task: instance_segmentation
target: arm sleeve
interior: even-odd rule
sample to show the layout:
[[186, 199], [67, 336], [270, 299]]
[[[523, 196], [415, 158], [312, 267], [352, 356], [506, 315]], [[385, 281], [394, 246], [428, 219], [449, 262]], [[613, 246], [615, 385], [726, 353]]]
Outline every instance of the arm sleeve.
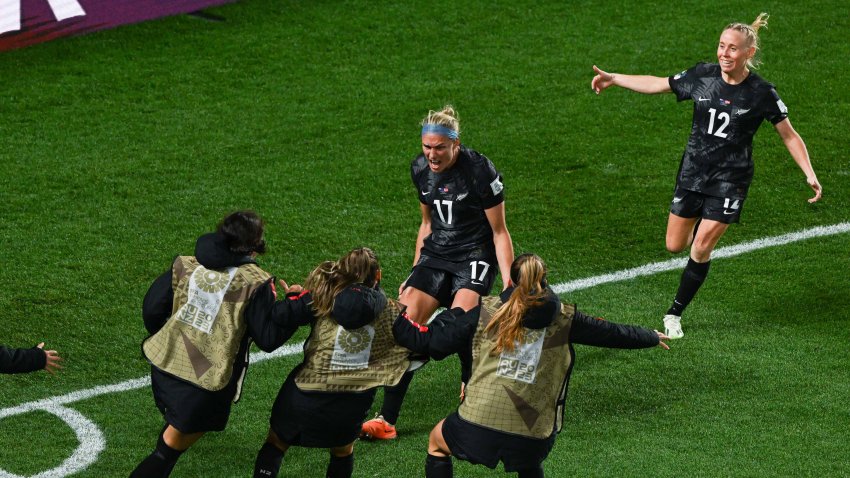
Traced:
[[668, 78], [668, 83], [673, 93], [676, 95], [677, 101], [683, 101], [692, 98], [692, 94], [694, 86], [701, 74], [705, 64], [699, 63], [691, 68], [669, 77]]
[[481, 154], [482, 165], [476, 173], [477, 192], [481, 200], [484, 209], [489, 209], [504, 202], [504, 186], [501, 174], [496, 169], [492, 162]]
[[423, 354], [438, 360], [442, 359], [467, 347], [476, 327], [480, 310], [480, 306], [465, 313], [460, 309], [447, 310], [442, 312], [427, 326], [419, 324], [409, 319], [403, 311], [397, 318], [393, 325], [393, 334], [397, 343], [409, 349], [415, 353]]
[[784, 120], [788, 117], [788, 110], [775, 89], [776, 88], [771, 87], [762, 104], [763, 112], [764, 117], [774, 125]]
[[570, 332], [570, 339], [574, 343], [601, 347], [631, 349], [655, 347], [659, 342], [659, 336], [652, 330], [641, 327], [614, 323], [584, 314], [576, 310]]
[[306, 291], [299, 294], [288, 294], [283, 300], [278, 300], [274, 284], [275, 279], [271, 278], [254, 292], [244, 312], [248, 327], [248, 333], [260, 349], [267, 352], [271, 352], [289, 340], [299, 327], [310, 323], [313, 319], [311, 303], [312, 299], [310, 293]]
[[44, 368], [46, 364], [46, 354], [43, 350], [36, 347], [29, 349], [11, 349], [4, 346], [0, 345], [0, 373], [9, 373], [7, 374], [33, 372]]
[[332, 313], [333, 317], [339, 325], [348, 330], [360, 328], [374, 321], [383, 311], [387, 304], [387, 298], [382, 291], [360, 284], [354, 284], [343, 289], [335, 298]]
[[142, 312], [145, 327], [150, 335], [158, 332], [171, 315], [174, 296], [172, 288], [172, 271], [168, 270], [157, 278], [152, 284], [146, 294], [143, 301]]

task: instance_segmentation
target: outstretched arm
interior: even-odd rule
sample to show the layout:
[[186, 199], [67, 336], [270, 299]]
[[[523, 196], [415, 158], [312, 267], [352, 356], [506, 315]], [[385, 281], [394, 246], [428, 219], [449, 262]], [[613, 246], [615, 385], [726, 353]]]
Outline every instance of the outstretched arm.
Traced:
[[398, 315], [393, 325], [393, 336], [398, 344], [416, 353], [423, 354], [438, 360], [460, 351], [469, 345], [469, 339], [474, 334], [478, 321], [480, 310], [480, 305], [466, 312], [459, 308], [443, 311], [427, 326], [419, 324], [410, 319], [404, 312]]
[[584, 314], [576, 310], [570, 332], [570, 338], [573, 343], [610, 348], [624, 348], [631, 349], [658, 346], [669, 350], [669, 346], [663, 341], [670, 338], [659, 332], [637, 326], [619, 324]]
[[300, 326], [308, 324], [313, 318], [311, 305], [312, 299], [310, 293], [302, 290], [300, 285], [289, 286], [282, 279], [279, 284], [286, 293], [286, 297], [278, 301], [273, 277], [255, 291], [246, 307], [244, 312], [248, 327], [248, 333], [260, 349], [266, 352], [270, 352], [282, 345], [291, 337]]
[[809, 203], [813, 203], [819, 200], [822, 195], [822, 188], [813, 169], [807, 149], [805, 144], [800, 136], [792, 126], [789, 119], [785, 118], [774, 126], [794, 160], [806, 176], [806, 181], [816, 195], [808, 200]]
[[617, 86], [641, 93], [648, 94], [654, 94], [670, 92], [671, 90], [667, 77], [662, 77], [643, 75], [629, 75], [605, 72], [594, 65], [593, 68], [596, 73], [591, 84], [592, 88], [598, 95], [604, 90], [611, 86]]
[[26, 373], [44, 369], [52, 374], [57, 368], [62, 368], [58, 363], [61, 359], [56, 351], [52, 350], [43, 351], [44, 343], [42, 342], [37, 346], [30, 349], [10, 349], [0, 345], [0, 373]]

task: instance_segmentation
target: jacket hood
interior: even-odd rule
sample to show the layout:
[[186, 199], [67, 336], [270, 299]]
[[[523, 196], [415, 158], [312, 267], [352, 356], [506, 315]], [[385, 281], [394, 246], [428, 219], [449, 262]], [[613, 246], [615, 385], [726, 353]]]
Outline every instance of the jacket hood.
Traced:
[[251, 256], [232, 252], [226, 244], [224, 237], [217, 233], [208, 233], [199, 237], [195, 246], [195, 256], [200, 264], [209, 269], [220, 269], [230, 267], [235, 267], [256, 262]]
[[[532, 329], [539, 329], [547, 327], [556, 319], [561, 309], [561, 303], [559, 298], [551, 289], [547, 287], [545, 296], [539, 300], [540, 305], [529, 309], [522, 321], [524, 327]], [[511, 286], [500, 294], [500, 298], [503, 303], [507, 302], [515, 288]]]

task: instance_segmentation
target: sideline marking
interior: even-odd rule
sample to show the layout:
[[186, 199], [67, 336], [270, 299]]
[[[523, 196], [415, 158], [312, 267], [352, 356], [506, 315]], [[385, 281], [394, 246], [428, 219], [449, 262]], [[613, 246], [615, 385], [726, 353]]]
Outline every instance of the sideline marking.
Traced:
[[[97, 461], [99, 455], [105, 448], [106, 442], [101, 431], [97, 425], [77, 411], [63, 406], [71, 403], [106, 394], [123, 392], [145, 387], [150, 384], [150, 376], [109, 385], [95, 387], [58, 396], [25, 403], [0, 410], [0, 419], [33, 411], [43, 411], [53, 414], [67, 423], [74, 431], [80, 444], [70, 457], [57, 467], [34, 475], [30, 478], [62, 478], [85, 469]], [[727, 258], [770, 247], [778, 246], [813, 238], [840, 234], [850, 232], [850, 221], [829, 226], [822, 226], [783, 235], [765, 238], [717, 249], [712, 254], [712, 259]], [[551, 287], [558, 294], [589, 288], [606, 283], [617, 282], [683, 268], [687, 261], [686, 257], [653, 263], [613, 273], [557, 284]], [[303, 343], [286, 344], [272, 353], [258, 352], [251, 354], [250, 360], [253, 364], [274, 358], [296, 354], [303, 350]], [[0, 478], [26, 478], [9, 472], [0, 468]]]
[[[822, 226], [778, 236], [764, 238], [731, 246], [727, 246], [716, 249], [712, 252], [711, 258], [716, 259], [732, 257], [765, 248], [783, 245], [808, 239], [850, 232], [850, 221], [829, 226]], [[682, 268], [687, 264], [687, 258], [678, 258], [665, 261], [653, 263], [613, 273], [557, 284], [552, 287], [553, 291], [560, 294], [593, 287], [602, 284], [621, 281]]]

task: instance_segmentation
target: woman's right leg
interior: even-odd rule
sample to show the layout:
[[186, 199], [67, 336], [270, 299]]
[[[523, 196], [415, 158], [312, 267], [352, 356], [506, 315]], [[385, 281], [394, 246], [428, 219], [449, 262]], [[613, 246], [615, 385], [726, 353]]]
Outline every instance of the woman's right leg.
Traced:
[[255, 461], [254, 478], [265, 478], [277, 476], [285, 453], [290, 445], [280, 440], [280, 439], [273, 430], [269, 429], [266, 441], [259, 451]]
[[157, 442], [155, 450], [138, 465], [131, 474], [130, 477], [161, 478], [168, 477], [182, 453], [194, 444], [199, 439], [204, 435], [204, 432], [200, 432], [188, 434], [184, 434], [168, 423], [159, 436]]
[[426, 478], [449, 478], [453, 477], [453, 467], [451, 459], [451, 452], [448, 447], [442, 433], [442, 429], [445, 419], [439, 422], [432, 430], [429, 437], [428, 453], [426, 459], [425, 474]]
[[[373, 439], [382, 440], [396, 438], [397, 434], [395, 427], [405, 397], [413, 377], [414, 371], [407, 371], [397, 385], [390, 387], [385, 387], [382, 407], [377, 417], [363, 423], [361, 435]], [[399, 298], [399, 302], [407, 307], [405, 311], [412, 320], [421, 324], [427, 322], [439, 306], [437, 299], [414, 287], [407, 287]]]

